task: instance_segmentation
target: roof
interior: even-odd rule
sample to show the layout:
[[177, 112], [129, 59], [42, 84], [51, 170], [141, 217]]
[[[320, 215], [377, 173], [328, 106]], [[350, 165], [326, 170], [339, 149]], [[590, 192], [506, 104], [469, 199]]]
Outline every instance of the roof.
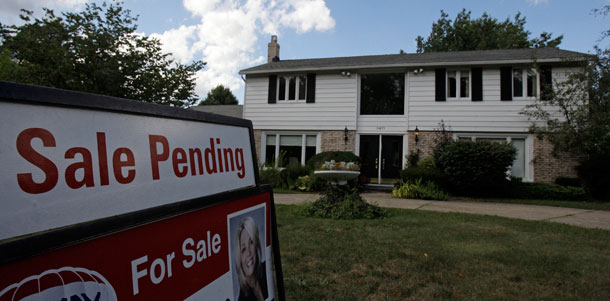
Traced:
[[280, 72], [332, 70], [347, 68], [352, 69], [388, 68], [395, 67], [413, 67], [436, 66], [465, 65], [493, 65], [511, 63], [530, 63], [535, 60], [542, 63], [559, 62], [566, 60], [584, 60], [589, 54], [553, 48], [525, 48], [519, 49], [485, 50], [419, 53], [361, 56], [307, 59], [289, 60], [281, 60], [241, 70], [239, 74], [259, 74]]
[[200, 105], [198, 106], [194, 106], [189, 108], [195, 110], [205, 112], [221, 115], [239, 118], [243, 118], [243, 105]]

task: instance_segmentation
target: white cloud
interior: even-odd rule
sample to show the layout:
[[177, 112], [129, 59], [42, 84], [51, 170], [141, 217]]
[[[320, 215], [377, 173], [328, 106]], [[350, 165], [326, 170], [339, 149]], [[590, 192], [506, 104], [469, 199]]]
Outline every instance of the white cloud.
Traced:
[[548, 4], [548, 0], [528, 0], [529, 3], [535, 6], [539, 5], [540, 4]]
[[[9, 0], [0, 1], [0, 18], [4, 24], [11, 24], [20, 22], [19, 16], [21, 8], [34, 11], [40, 13], [43, 8], [66, 10], [78, 9], [88, 2], [88, 0], [21, 0], [17, 1]], [[38, 14], [34, 15], [38, 17]]]
[[172, 29], [160, 34], [150, 35], [162, 40], [164, 51], [173, 53], [174, 58], [185, 64], [195, 58], [207, 62], [206, 68], [197, 75], [197, 92], [202, 98], [211, 89], [220, 84], [228, 87], [233, 91], [241, 89], [243, 83], [238, 74], [238, 70], [265, 62], [266, 58], [256, 54], [257, 50], [265, 46], [259, 40], [259, 36], [267, 37], [272, 34], [278, 34], [282, 28], [292, 29], [299, 33], [305, 33], [313, 30], [318, 31], [325, 31], [334, 28], [335, 20], [331, 17], [330, 10], [323, 0], [249, 0], [245, 1], [233, 0], [183, 0], [183, 5], [195, 17], [200, 19], [199, 24]]

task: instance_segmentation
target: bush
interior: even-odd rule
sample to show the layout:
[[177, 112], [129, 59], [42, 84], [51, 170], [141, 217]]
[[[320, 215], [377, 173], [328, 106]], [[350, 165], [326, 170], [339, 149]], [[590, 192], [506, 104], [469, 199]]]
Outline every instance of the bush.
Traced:
[[495, 143], [480, 141], [450, 141], [438, 145], [434, 150], [434, 160], [439, 168], [447, 177], [449, 185], [447, 188], [452, 192], [458, 194], [479, 196], [492, 194], [506, 183], [506, 173], [514, 160], [516, 155], [516, 150], [511, 144]]
[[417, 181], [419, 179], [424, 182], [432, 182], [438, 186], [443, 188], [447, 186], [447, 182], [446, 177], [442, 171], [436, 168], [413, 167], [409, 167], [409, 168], [401, 170], [400, 175], [401, 182], [405, 183]]
[[330, 151], [328, 152], [322, 152], [311, 157], [306, 163], [307, 167], [313, 170], [321, 166], [324, 162], [334, 160], [337, 162], [353, 162], [360, 165], [360, 158], [351, 152], [335, 151]]
[[282, 187], [282, 183], [281, 179], [280, 172], [278, 169], [272, 168], [266, 167], [268, 168], [262, 168], [259, 170], [259, 174], [260, 182], [263, 184], [270, 184], [275, 188], [280, 188]]
[[583, 185], [582, 180], [578, 178], [568, 177], [557, 177], [554, 182], [556, 182], [554, 183], [561, 186], [576, 187], [582, 187]]
[[424, 168], [436, 168], [436, 164], [433, 157], [429, 156], [422, 159], [417, 163], [417, 167]]
[[586, 201], [591, 200], [584, 188], [580, 187], [560, 186], [562, 185], [543, 183], [524, 183], [513, 181], [507, 187], [504, 191], [504, 196], [506, 197], [524, 199], [551, 199], [556, 200], [579, 201]]
[[577, 169], [579, 176], [583, 181], [587, 189], [594, 198], [605, 201], [610, 201], [610, 155], [598, 155], [596, 156], [592, 156], [580, 164]]
[[281, 184], [283, 188], [291, 189], [295, 189], [295, 185], [298, 178], [300, 177], [309, 175], [311, 170], [307, 167], [299, 164], [290, 165], [280, 171]]
[[349, 188], [342, 186], [336, 186], [330, 185], [319, 199], [312, 203], [306, 204], [302, 211], [305, 216], [338, 219], [371, 219], [383, 217], [386, 215], [385, 211], [381, 208], [375, 205], [367, 203], [359, 194], [358, 192]]
[[422, 182], [421, 178], [415, 181], [410, 181], [402, 184], [397, 188], [392, 191], [392, 196], [400, 198], [418, 199], [431, 200], [446, 200], [450, 197], [446, 192], [441, 189], [433, 182], [427, 181]]

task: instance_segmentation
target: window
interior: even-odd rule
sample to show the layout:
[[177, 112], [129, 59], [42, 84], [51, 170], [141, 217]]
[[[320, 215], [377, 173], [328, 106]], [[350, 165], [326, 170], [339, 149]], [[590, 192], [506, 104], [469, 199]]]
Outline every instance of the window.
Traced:
[[447, 98], [454, 99], [458, 98], [462, 98], [466, 99], [470, 97], [470, 72], [467, 70], [459, 70], [457, 71], [447, 71], [447, 85], [448, 89], [447, 94]]
[[360, 115], [404, 115], [404, 95], [405, 73], [389, 73], [387, 74], [363, 74], [361, 77], [360, 100], [361, 98]]
[[500, 71], [501, 75], [501, 100], [511, 100], [514, 98], [521, 99], [534, 98], [539, 96], [539, 83], [540, 79], [535, 69], [525, 68], [520, 68], [502, 67]]
[[[301, 164], [303, 165], [312, 157], [317, 153], [317, 135], [305, 134], [266, 134], [266, 139], [264, 151], [261, 158], [264, 158], [266, 165], [272, 165], [277, 164], [276, 167], [285, 167], [289, 165]], [[283, 162], [275, 162], [280, 159]]]
[[278, 76], [278, 90], [277, 94], [278, 96], [277, 100], [282, 101], [289, 100], [287, 101], [301, 100], [306, 100], [307, 80], [307, 76]]
[[448, 99], [469, 99], [473, 101], [483, 101], [483, 85], [482, 68], [476, 68], [457, 70], [447, 70], [443, 68], [435, 69], [435, 101], [445, 101]]
[[462, 140], [483, 141], [499, 143], [510, 143], [516, 148], [517, 152], [516, 157], [510, 169], [510, 176], [521, 178], [526, 180], [530, 178], [527, 174], [526, 165], [526, 140], [523, 138], [501, 137], [478, 137], [475, 135], [460, 135], [455, 138], [458, 140]]
[[282, 102], [286, 103], [291, 102], [299, 102], [305, 100], [306, 103], [315, 103], [315, 97], [316, 73], [309, 73], [306, 75], [293, 75], [287, 76], [269, 75], [268, 96], [268, 104], [275, 104], [278, 102]]

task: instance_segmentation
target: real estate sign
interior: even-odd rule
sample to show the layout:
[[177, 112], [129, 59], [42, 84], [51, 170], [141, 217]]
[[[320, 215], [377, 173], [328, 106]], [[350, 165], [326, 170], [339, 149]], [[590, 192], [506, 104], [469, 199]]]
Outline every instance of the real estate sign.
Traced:
[[[0, 167], [0, 251], [3, 255], [0, 264], [0, 300], [15, 300], [41, 298], [45, 300], [188, 299], [236, 300], [238, 295], [250, 293], [240, 279], [253, 263], [257, 264], [258, 288], [264, 287], [265, 299], [275, 299], [271, 254], [280, 256], [272, 241], [277, 242], [271, 189], [257, 185], [257, 171], [254, 156], [252, 124], [245, 120], [81, 93], [0, 82]], [[243, 227], [248, 227], [247, 238], [258, 242], [258, 253], [248, 261], [240, 261], [240, 241]]]

